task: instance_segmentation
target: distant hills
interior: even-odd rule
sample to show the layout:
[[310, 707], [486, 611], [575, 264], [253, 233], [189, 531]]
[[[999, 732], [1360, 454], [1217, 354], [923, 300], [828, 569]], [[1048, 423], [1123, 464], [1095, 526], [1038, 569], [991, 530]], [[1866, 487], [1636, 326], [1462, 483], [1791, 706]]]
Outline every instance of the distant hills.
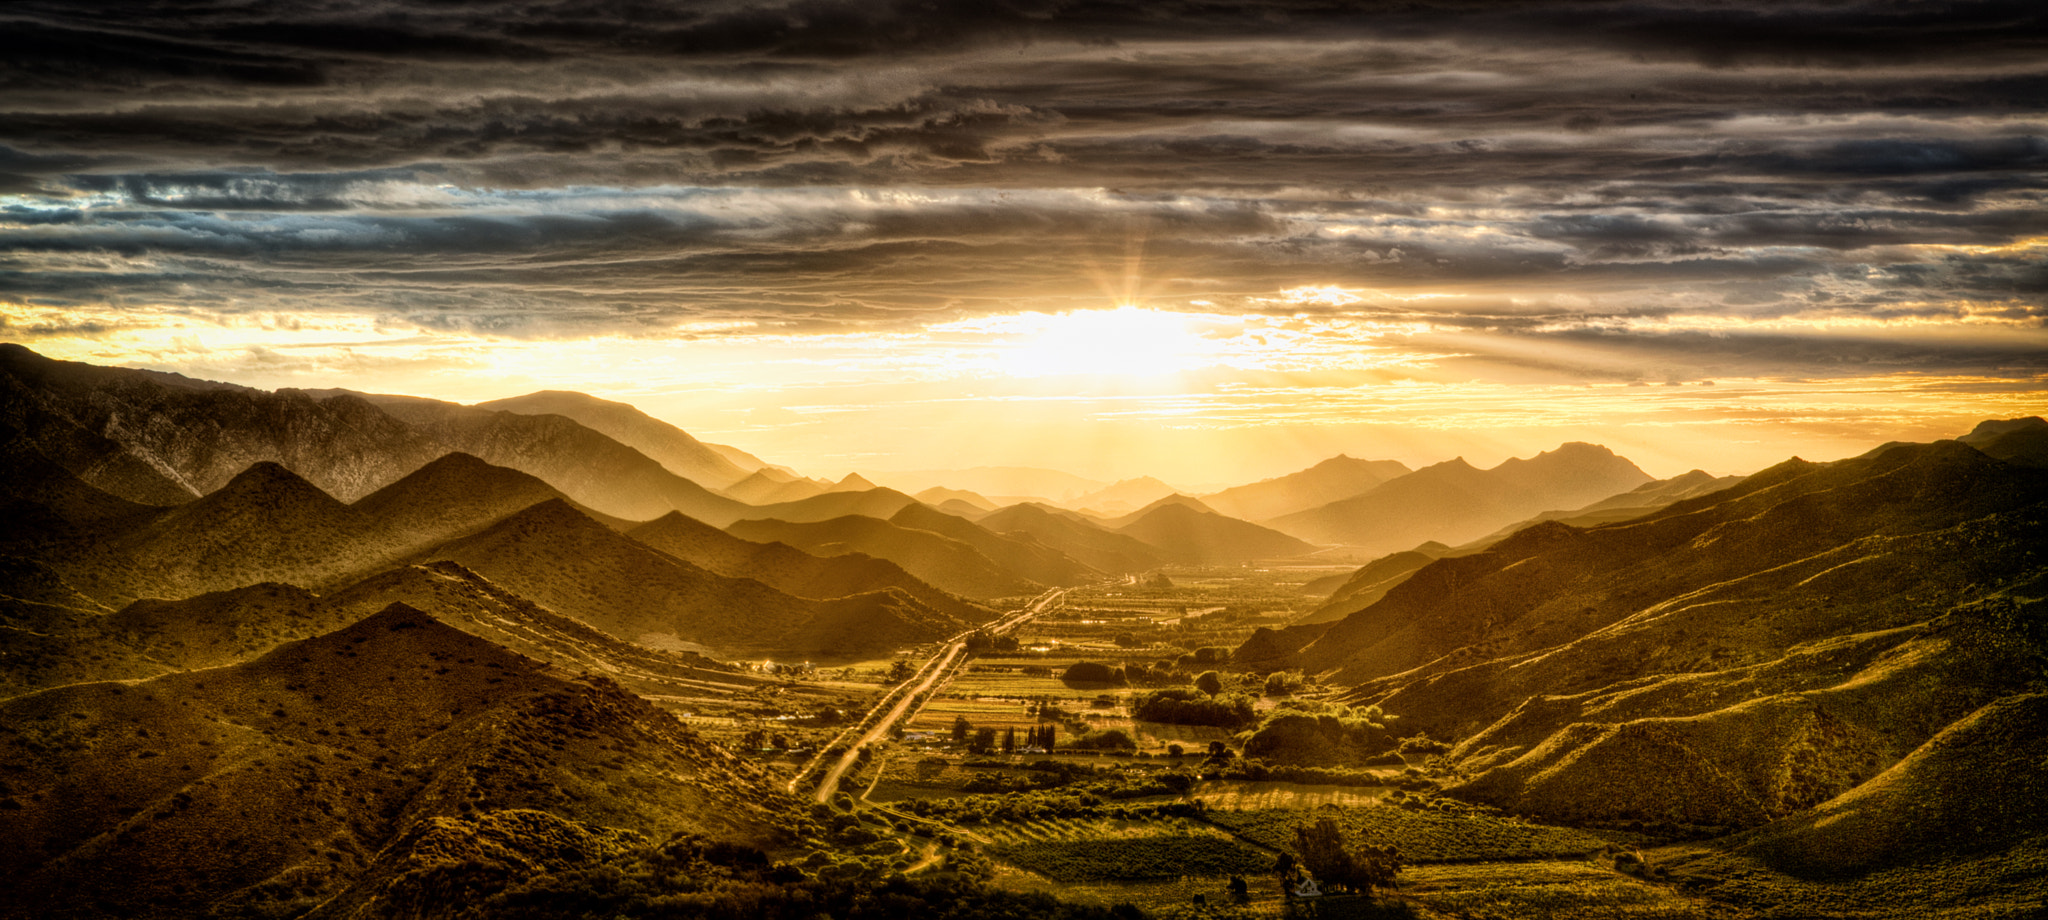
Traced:
[[1120, 481], [1104, 488], [1060, 502], [1063, 507], [1104, 517], [1126, 514], [1179, 491], [1173, 487], [1153, 477], [1139, 477]]
[[1550, 509], [1575, 508], [1630, 490], [1653, 479], [1632, 463], [1601, 446], [1574, 442], [1527, 459], [1512, 459], [1483, 471], [1458, 458], [1391, 479], [1358, 495], [1262, 522], [1272, 528], [1313, 543], [1348, 545], [1373, 556], [1404, 550], [1429, 540], [1455, 545], [1482, 537], [1496, 529]]
[[[580, 508], [538, 479], [453, 453], [350, 505], [340, 503], [277, 464], [260, 462], [214, 493], [171, 508], [144, 508], [129, 516], [79, 523], [53, 522], [38, 536], [33, 528], [14, 528], [0, 549], [34, 559], [97, 604], [118, 608], [147, 597], [178, 599], [276, 581], [326, 592], [398, 564], [452, 560], [527, 599], [610, 634], [663, 647], [722, 655], [760, 651], [837, 652], [883, 651], [952, 634], [988, 612], [907, 578], [819, 598], [794, 597], [758, 581], [716, 574], [642, 544], [618, 532], [629, 525]], [[924, 603], [922, 595], [948, 608], [944, 613]]]
[[1043, 584], [1011, 572], [966, 542], [941, 534], [860, 515], [850, 515], [826, 521], [799, 523], [768, 519], [740, 521], [726, 529], [735, 537], [761, 543], [783, 543], [823, 557], [856, 553], [892, 561], [917, 578], [947, 592], [981, 600], [1032, 595], [1043, 589]]
[[1298, 472], [1202, 496], [1202, 502], [1217, 513], [1249, 521], [1262, 521], [1312, 509], [1361, 494], [1411, 471], [1405, 464], [1388, 460], [1362, 460], [1340, 455]]
[[[889, 649], [946, 636], [966, 628], [958, 619], [931, 609], [899, 590], [889, 589], [824, 600], [794, 597], [754, 580], [722, 576], [652, 548], [600, 524], [563, 501], [553, 500], [530, 507], [481, 531], [416, 554], [418, 561], [452, 560], [523, 596], [610, 633], [651, 647], [728, 655], [758, 651], [850, 654]], [[857, 621], [867, 633], [847, 645], [848, 621]]]
[[1280, 532], [1201, 509], [1197, 503], [1180, 501], [1170, 497], [1122, 522], [1116, 532], [1140, 540], [1154, 547], [1169, 561], [1200, 565], [1244, 563], [1257, 560], [1293, 558], [1313, 552], [1315, 547]]
[[866, 471], [867, 478], [882, 485], [913, 493], [936, 487], [941, 487], [974, 492], [1005, 503], [1034, 499], [1058, 503], [1105, 488], [1109, 484], [1056, 470], [1026, 467], [976, 467], [959, 470]]
[[1158, 549], [1138, 539], [1115, 531], [1070, 512], [1064, 512], [1036, 503], [1019, 503], [994, 512], [978, 519], [977, 523], [989, 530], [1005, 534], [1026, 534], [1039, 543], [1055, 549], [1084, 564], [1106, 573], [1119, 574], [1147, 571], [1163, 564], [1165, 558]]
[[[1535, 524], [1479, 552], [1428, 561], [1376, 600], [1332, 623], [1260, 632], [1235, 653], [1246, 666], [1299, 666], [1356, 686], [1351, 699], [1380, 705], [1410, 730], [1460, 741], [1449, 756], [1465, 777], [1457, 795], [1570, 822], [1656, 820], [1720, 827], [1751, 827], [1800, 814], [1899, 769], [1921, 778], [1900, 790], [1962, 780], [1919, 751], [1947, 727], [1969, 725], [2037, 687], [2048, 643], [2038, 629], [2048, 477], [1954, 441], [1890, 447], [1850, 460], [1818, 465], [1795, 459], [1634, 520], [1582, 528], [1553, 521]], [[1758, 840], [1759, 853], [1792, 835], [1832, 840], [1811, 825]]]
[[2048, 421], [2036, 416], [2006, 420], [1986, 420], [1958, 440], [1974, 447], [1989, 456], [2024, 466], [2048, 467]]
[[997, 611], [938, 589], [916, 578], [894, 562], [857, 553], [817, 556], [780, 542], [758, 543], [741, 539], [675, 512], [627, 531], [629, 536], [646, 545], [727, 577], [752, 579], [796, 597], [830, 599], [897, 589], [931, 608], [966, 623], [979, 624], [993, 617]]
[[[733, 449], [706, 444], [673, 425], [655, 419], [629, 404], [614, 402], [575, 392], [551, 390], [476, 404], [478, 409], [506, 411], [526, 415], [561, 415], [650, 457], [674, 474], [713, 489], [723, 489], [748, 477], [765, 466], [758, 460]], [[735, 456], [754, 461], [749, 466], [735, 461]]]

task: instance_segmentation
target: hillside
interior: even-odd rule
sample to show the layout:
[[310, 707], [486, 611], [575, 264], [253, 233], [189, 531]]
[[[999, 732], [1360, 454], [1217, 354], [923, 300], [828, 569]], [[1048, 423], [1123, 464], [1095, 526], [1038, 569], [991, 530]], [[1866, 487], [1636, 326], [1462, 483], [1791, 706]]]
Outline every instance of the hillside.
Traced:
[[[719, 575], [611, 530], [556, 499], [531, 507], [482, 531], [417, 554], [416, 562], [451, 560], [524, 597], [615, 636], [655, 648], [730, 656], [763, 652], [850, 654], [888, 648], [885, 643], [937, 639], [965, 627], [957, 620], [933, 611], [899, 592], [871, 592], [827, 603], [794, 597], [756, 581]], [[848, 620], [872, 628], [872, 637], [855, 649], [835, 645], [848, 636]]]
[[1104, 488], [1108, 484], [1061, 471], [1041, 468], [985, 466], [965, 469], [894, 471], [864, 471], [865, 476], [876, 483], [911, 493], [939, 487], [971, 491], [999, 501], [1011, 496], [1042, 496], [1043, 500], [1062, 501]]
[[798, 501], [824, 494], [831, 485], [804, 478], [781, 475], [769, 469], [757, 470], [740, 480], [722, 488], [721, 492], [728, 497], [752, 505], [763, 505]]
[[1338, 586], [1318, 609], [1295, 621], [1299, 624], [1333, 622], [1376, 603], [1392, 589], [1444, 554], [1442, 544], [1424, 544], [1434, 550], [1423, 548], [1390, 554], [1359, 568]]
[[1151, 476], [1119, 481], [1101, 489], [1062, 501], [1061, 506], [1105, 517], [1126, 514], [1151, 504], [1164, 497], [1176, 494], [1179, 490]]
[[1306, 469], [1290, 474], [1201, 496], [1202, 501], [1213, 511], [1242, 520], [1261, 521], [1315, 508], [1360, 494], [1412, 471], [1404, 464], [1389, 460], [1359, 460], [1341, 454]]
[[371, 395], [342, 390], [282, 390], [271, 392], [151, 372], [54, 361], [14, 344], [0, 344], [0, 419], [56, 465], [112, 495], [146, 504], [171, 505], [217, 491], [251, 465], [278, 463], [340, 501], [355, 501], [450, 452], [460, 452], [541, 478], [584, 506], [625, 519], [648, 520], [674, 509], [709, 520], [736, 520], [750, 508], [665, 469], [659, 461], [561, 415], [523, 415], [419, 398]]
[[435, 453], [464, 452], [493, 465], [517, 470], [542, 479], [580, 504], [617, 517], [644, 522], [674, 509], [701, 519], [738, 516], [750, 508], [671, 472], [649, 456], [561, 415], [525, 415], [410, 397], [367, 396], [381, 409], [442, 448]]
[[[82, 526], [57, 528], [50, 541], [32, 550], [79, 589], [112, 607], [145, 597], [176, 599], [263, 582], [280, 582], [321, 590], [396, 563], [426, 547], [472, 532], [539, 502], [566, 498], [536, 478], [458, 453], [443, 456], [351, 505], [343, 505], [279, 464], [258, 463], [218, 491], [174, 508], [145, 510], [88, 521]], [[615, 528], [627, 523], [579, 508]]]
[[966, 543], [929, 531], [904, 527], [871, 517], [852, 515], [821, 522], [798, 523], [776, 520], [745, 520], [725, 528], [734, 537], [761, 543], [781, 542], [820, 556], [837, 556], [857, 553], [891, 561], [920, 580], [949, 593], [979, 599], [1035, 595], [1044, 587], [1005, 569]]
[[1988, 420], [1979, 424], [1969, 433], [1957, 439], [1992, 457], [2020, 465], [2036, 467], [2048, 467], [2048, 421], [2037, 416], [2005, 420]]
[[344, 394], [321, 399], [294, 389], [274, 393], [166, 374], [51, 360], [12, 343], [0, 343], [0, 419], [58, 465], [110, 494], [145, 504], [170, 505], [216, 491], [253, 464], [272, 461], [288, 467], [323, 491], [347, 500], [362, 496], [446, 451], [357, 396]]
[[0, 916], [177, 916], [299, 913], [346, 889], [381, 865], [432, 856], [435, 830], [498, 823], [532, 831], [503, 837], [508, 850], [567, 860], [582, 846], [598, 850], [685, 830], [753, 840], [774, 837], [794, 805], [755, 768], [696, 738], [673, 719], [606, 681], [573, 679], [397, 604], [337, 631], [287, 645], [250, 662], [132, 684], [94, 683], [53, 689], [0, 703], [0, 724], [10, 728], [0, 754], [8, 785], [0, 830], [11, 845], [0, 849]]
[[444, 623], [547, 663], [604, 673], [637, 692], [670, 695], [752, 686], [758, 680], [702, 656], [660, 651], [628, 643], [520, 597], [451, 561], [389, 570], [321, 597], [289, 584], [262, 583], [175, 600], [142, 599], [112, 613], [63, 603], [60, 597], [27, 602], [11, 597], [0, 598], [0, 619], [25, 632], [0, 653], [0, 698], [69, 683], [152, 677], [172, 672], [217, 667], [249, 659], [287, 643], [331, 631], [398, 601], [429, 611]]
[[286, 582], [309, 585], [348, 573], [376, 560], [354, 539], [361, 525], [354, 511], [278, 464], [265, 462], [253, 465], [219, 489], [193, 501], [140, 519], [127, 519], [104, 526], [70, 553], [54, 553], [46, 559], [80, 590], [113, 607], [147, 596], [178, 598], [262, 582]]
[[1118, 528], [1118, 532], [1141, 541], [1157, 550], [1166, 560], [1187, 564], [1236, 564], [1258, 560], [1293, 558], [1314, 552], [1316, 548], [1283, 533], [1179, 503], [1165, 502]]
[[1124, 574], [1157, 568], [1165, 560], [1158, 550], [1137, 539], [1085, 520], [1072, 513], [1063, 513], [1035, 503], [1019, 503], [982, 517], [976, 523], [988, 530], [1005, 535], [1027, 534], [1038, 543], [1056, 550], [1086, 565], [1109, 574]]
[[1239, 651], [1240, 659], [1299, 665], [1358, 685], [1351, 698], [1380, 704], [1408, 730], [1461, 740], [1451, 756], [1469, 780], [1457, 790], [1463, 796], [1570, 821], [1664, 820], [1719, 827], [1755, 826], [1818, 805], [1886, 771], [1953, 722], [2040, 679], [2039, 585], [2048, 572], [2043, 515], [2048, 480], [1954, 442], [1900, 446], [1832, 465], [1789, 461], [1724, 490], [1681, 502], [1639, 520], [1583, 529], [1552, 522], [1531, 527], [1481, 553], [1433, 561], [1372, 604], [1332, 624], [1263, 633]]
[[975, 492], [941, 487], [934, 487], [917, 493], [913, 497], [925, 504], [938, 508], [950, 503], [956, 503], [974, 509], [977, 516], [998, 510], [998, 505], [993, 501]]
[[1478, 470], [1460, 458], [1422, 468], [1353, 497], [1260, 522], [1311, 543], [1346, 545], [1373, 556], [1406, 550], [1430, 540], [1455, 546], [1480, 538], [1497, 529], [1554, 508], [1577, 508], [1650, 482], [1651, 478], [1630, 462], [1597, 445], [1570, 443], [1528, 459], [1512, 458], [1489, 470]]
[[42, 528], [63, 529], [158, 510], [159, 506], [130, 501], [93, 486], [49, 458], [22, 432], [0, 423], [0, 466], [8, 471], [0, 480], [0, 509], [4, 509], [9, 520], [23, 522], [28, 518], [40, 518]]
[[1214, 510], [1198, 499], [1184, 494], [1175, 493], [1157, 499], [1135, 511], [1111, 518], [1085, 518], [1086, 520], [1097, 521], [1103, 526], [1115, 530], [1120, 530], [1144, 518], [1158, 509], [1170, 506], [1179, 506], [1199, 512], [1214, 514]]
[[1539, 523], [1558, 522], [1581, 528], [1634, 519], [1680, 501], [1732, 487], [1743, 479], [1738, 476], [1714, 477], [1698, 469], [1670, 479], [1654, 481], [1580, 508], [1567, 511], [1549, 511], [1500, 530], [1454, 549], [1432, 541], [1408, 551], [1389, 554], [1360, 568], [1329, 596], [1321, 608], [1295, 622], [1302, 624], [1330, 622], [1373, 604], [1430, 560], [1447, 555], [1463, 555], [1480, 550]]
[[[481, 532], [417, 553], [416, 562], [448, 559], [525, 597], [623, 639], [673, 652], [698, 652], [726, 658], [756, 654], [856, 654], [889, 650], [891, 641], [926, 641], [961, 631], [966, 625], [896, 592], [870, 592], [829, 601], [795, 597], [748, 578], [725, 578], [615, 532], [558, 499], [525, 509]], [[837, 644], [848, 636], [848, 621], [865, 624], [873, 633], [853, 648]]]
[[515, 470], [492, 465], [470, 455], [458, 452], [445, 455], [351, 505], [358, 523], [356, 540], [392, 548], [393, 559], [411, 549], [438, 543], [473, 531], [536, 504], [553, 499], [568, 502], [584, 514], [618, 531], [632, 524], [576, 504], [543, 480]]
[[[917, 504], [916, 500], [901, 492], [886, 487], [840, 491], [828, 491], [805, 499], [771, 504], [745, 509], [745, 516], [751, 518], [769, 518], [796, 523], [816, 523], [850, 515], [860, 515], [884, 520], [907, 507]], [[727, 526], [738, 518], [721, 517], [697, 518], [715, 526]]]
[[921, 504], [904, 506], [888, 520], [897, 526], [933, 532], [969, 545], [1006, 570], [1028, 580], [1051, 585], [1069, 586], [1100, 580], [1102, 572], [1064, 554], [1057, 548], [1039, 543], [1035, 538], [999, 534], [976, 523], [941, 512]]
[[675, 512], [627, 531], [627, 535], [653, 548], [727, 577], [752, 579], [799, 598], [826, 599], [892, 589], [899, 590], [935, 610], [970, 624], [985, 622], [997, 611], [934, 587], [909, 574], [894, 562], [857, 553], [819, 557], [782, 543], [758, 543], [741, 539]]
[[578, 392], [551, 390], [476, 404], [476, 408], [530, 415], [561, 415], [635, 450], [660, 463], [669, 472], [712, 489], [722, 489], [747, 477], [760, 466], [743, 466], [674, 425], [652, 417], [629, 404], [606, 400]]

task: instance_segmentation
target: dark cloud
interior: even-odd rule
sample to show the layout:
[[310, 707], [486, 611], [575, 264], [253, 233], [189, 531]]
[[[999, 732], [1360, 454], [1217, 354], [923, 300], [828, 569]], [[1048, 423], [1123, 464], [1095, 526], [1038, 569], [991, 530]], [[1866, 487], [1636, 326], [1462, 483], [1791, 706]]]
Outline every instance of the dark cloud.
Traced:
[[[1464, 295], [1388, 313], [1453, 329], [1538, 337], [1580, 327], [1611, 341], [1654, 338], [1615, 316], [1966, 318], [2040, 328], [2048, 188], [2048, 8], [2039, 4], [1676, 0], [1325, 2], [719, 2], [157, 3], [11, 3], [0, 18], [0, 298], [45, 305], [169, 305], [201, 313], [289, 310], [368, 314], [430, 327], [534, 336], [657, 330], [689, 319], [738, 317], [782, 329], [866, 328], [983, 312], [1099, 305], [1111, 298], [1249, 311], [1386, 312], [1373, 303], [1307, 306], [1274, 298], [1300, 284]], [[1121, 279], [1136, 252], [1142, 278]]]

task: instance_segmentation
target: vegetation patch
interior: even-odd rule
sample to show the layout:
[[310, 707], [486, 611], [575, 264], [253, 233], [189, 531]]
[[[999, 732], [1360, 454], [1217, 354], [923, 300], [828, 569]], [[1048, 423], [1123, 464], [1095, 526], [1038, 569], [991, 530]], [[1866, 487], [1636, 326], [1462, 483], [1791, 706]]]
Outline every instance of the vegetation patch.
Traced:
[[995, 847], [993, 856], [1061, 882], [1080, 882], [1158, 879], [1194, 876], [1254, 875], [1270, 870], [1274, 863], [1273, 855], [1233, 840], [1205, 833], [1116, 839], [1113, 844], [1094, 838], [1033, 841]]
[[1391, 807], [1338, 808], [1325, 807], [1309, 812], [1281, 809], [1238, 812], [1209, 811], [1204, 819], [1256, 843], [1282, 850], [1294, 847], [1296, 828], [1313, 825], [1322, 818], [1332, 819], [1349, 839], [1377, 846], [1394, 846], [1408, 863], [1529, 860], [1577, 857], [1596, 852], [1630, 835], [1533, 824], [1501, 816], [1465, 811], [1440, 811]]

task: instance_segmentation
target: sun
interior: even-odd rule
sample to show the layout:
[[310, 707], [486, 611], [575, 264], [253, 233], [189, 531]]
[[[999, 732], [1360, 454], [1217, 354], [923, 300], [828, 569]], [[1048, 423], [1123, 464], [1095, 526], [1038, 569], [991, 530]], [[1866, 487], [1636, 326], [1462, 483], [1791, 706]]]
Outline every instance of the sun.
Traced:
[[1193, 330], [1190, 316], [1125, 306], [1109, 310], [1083, 310], [1057, 314], [1027, 314], [1010, 318], [1014, 334], [994, 346], [994, 363], [1005, 373], [1019, 378], [1083, 375], [1161, 376], [1190, 371], [1216, 362], [1216, 344]]

